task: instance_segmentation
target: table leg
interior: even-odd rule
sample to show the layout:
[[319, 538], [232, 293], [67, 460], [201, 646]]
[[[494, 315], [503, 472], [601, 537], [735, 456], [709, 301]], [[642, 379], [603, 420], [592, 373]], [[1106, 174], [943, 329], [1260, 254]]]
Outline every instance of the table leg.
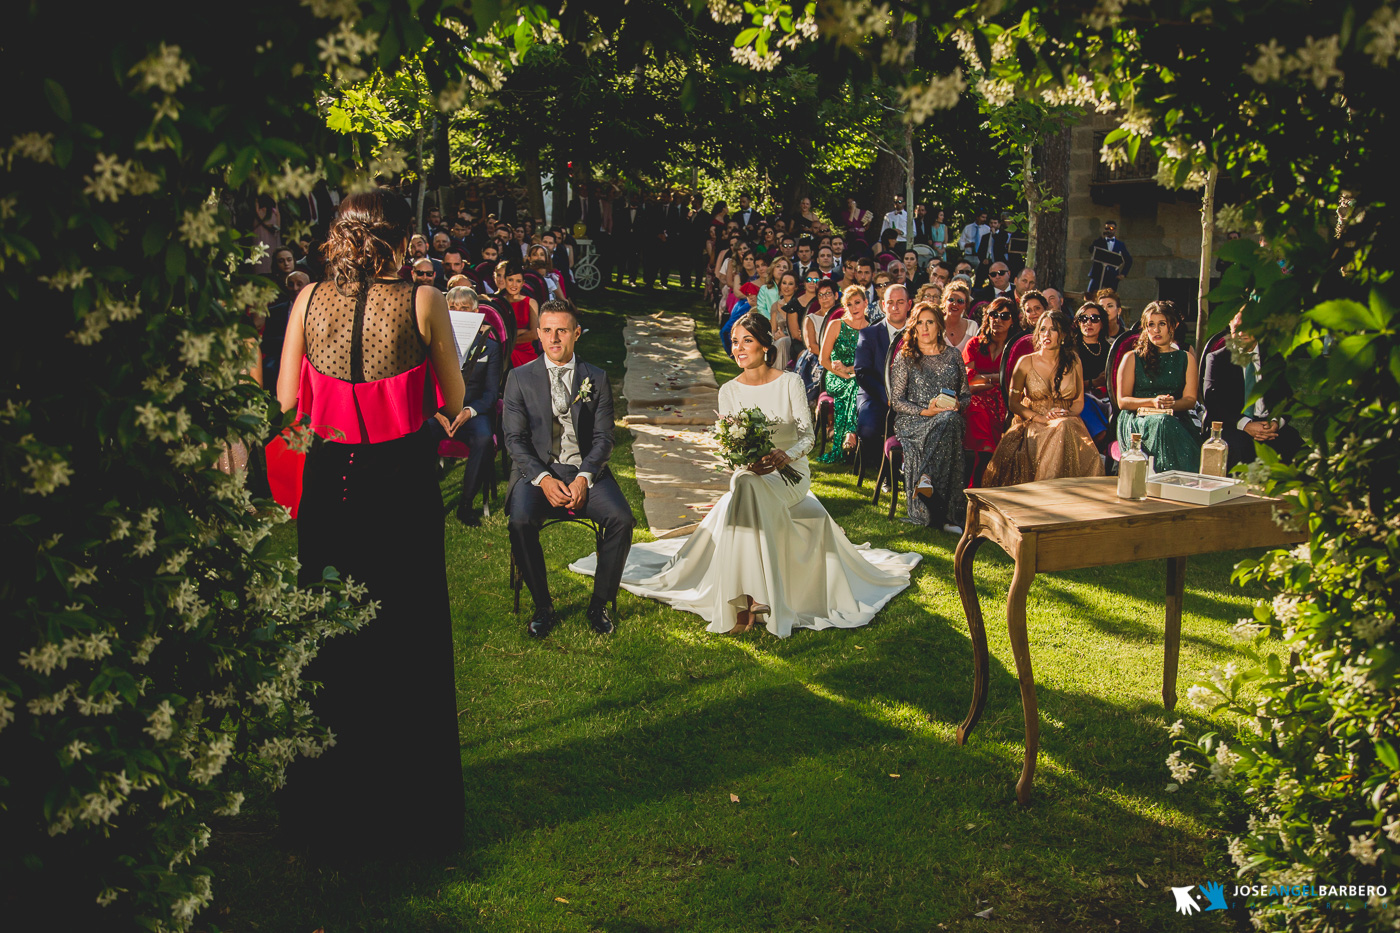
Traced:
[[964, 534], [958, 544], [955, 555], [955, 574], [961, 599], [969, 626], [974, 656], [974, 687], [972, 703], [964, 721], [958, 728], [956, 735], [957, 744], [963, 745], [980, 718], [986, 703], [989, 677], [989, 659], [985, 629], [973, 575], [973, 559], [984, 540], [978, 533], [975, 505], [970, 503]]
[[1184, 591], [1186, 557], [1168, 558], [1166, 583], [1164, 669], [1162, 694], [1165, 710], [1172, 711], [1177, 701], [1176, 687], [1178, 670], [1180, 636]]
[[1015, 558], [1016, 562], [1007, 602], [1007, 617], [1008, 633], [1015, 661], [1022, 699], [1025, 731], [1025, 748], [1022, 773], [1017, 783], [1017, 799], [1023, 805], [1029, 804], [1038, 750], [1039, 727], [1038, 711], [1028, 639], [1026, 616], [1026, 596], [1035, 575], [1036, 559], [1036, 542], [1033, 535], [1027, 535], [1022, 541]]

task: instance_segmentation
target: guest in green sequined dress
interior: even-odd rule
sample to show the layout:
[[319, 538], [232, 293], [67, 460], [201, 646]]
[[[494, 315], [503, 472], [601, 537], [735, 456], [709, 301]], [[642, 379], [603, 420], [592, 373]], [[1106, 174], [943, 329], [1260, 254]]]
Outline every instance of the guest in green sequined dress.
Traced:
[[[856, 443], [858, 386], [855, 379], [854, 359], [859, 334], [868, 324], [864, 301], [848, 304], [845, 313], [833, 320], [829, 317], [822, 338], [820, 361], [825, 369], [824, 388], [835, 400], [835, 422], [832, 447], [818, 459], [825, 463], [841, 463]], [[829, 288], [834, 290], [835, 286], [828, 281], [821, 284], [819, 291]], [[860, 286], [851, 286], [847, 289], [861, 291]]]
[[1191, 351], [1180, 349], [1174, 342], [1174, 335], [1182, 320], [1171, 301], [1157, 301], [1144, 308], [1141, 320], [1142, 331], [1133, 352], [1122, 360], [1117, 374], [1119, 415], [1117, 425], [1117, 439], [1122, 450], [1129, 449], [1133, 432], [1141, 435], [1143, 452], [1152, 459], [1155, 471], [1181, 470], [1195, 472], [1199, 470], [1199, 440], [1186, 418], [1197, 402], [1198, 380], [1197, 360]]

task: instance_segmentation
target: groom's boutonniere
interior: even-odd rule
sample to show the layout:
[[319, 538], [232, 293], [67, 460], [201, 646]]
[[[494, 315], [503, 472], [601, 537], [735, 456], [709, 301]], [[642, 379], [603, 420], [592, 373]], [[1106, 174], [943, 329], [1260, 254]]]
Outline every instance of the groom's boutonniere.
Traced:
[[591, 397], [593, 386], [590, 378], [585, 377], [581, 384], [577, 394], [571, 403], [571, 407], [583, 401], [588, 401]]

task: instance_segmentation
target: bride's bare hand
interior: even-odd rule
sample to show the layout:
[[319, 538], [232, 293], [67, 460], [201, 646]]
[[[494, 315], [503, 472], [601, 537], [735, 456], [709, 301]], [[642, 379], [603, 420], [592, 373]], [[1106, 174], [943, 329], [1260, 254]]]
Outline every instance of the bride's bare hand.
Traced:
[[791, 458], [782, 450], [774, 450], [749, 466], [748, 469], [756, 475], [765, 475], [781, 468], [791, 462]]

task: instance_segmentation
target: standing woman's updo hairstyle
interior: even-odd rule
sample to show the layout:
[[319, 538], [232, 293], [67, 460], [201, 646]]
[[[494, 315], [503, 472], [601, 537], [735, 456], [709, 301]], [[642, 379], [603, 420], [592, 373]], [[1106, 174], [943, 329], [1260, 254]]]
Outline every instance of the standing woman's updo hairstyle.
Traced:
[[750, 311], [741, 316], [731, 327], [731, 334], [734, 327], [741, 328], [750, 334], [765, 350], [765, 359], [768, 366], [773, 366], [776, 360], [777, 353], [774, 343], [769, 318], [758, 312]]
[[364, 291], [371, 279], [387, 269], [395, 274], [398, 255], [411, 234], [412, 214], [404, 199], [385, 189], [381, 188], [349, 196], [341, 202], [335, 219], [330, 226], [324, 250], [326, 273], [341, 294], [348, 297]]

